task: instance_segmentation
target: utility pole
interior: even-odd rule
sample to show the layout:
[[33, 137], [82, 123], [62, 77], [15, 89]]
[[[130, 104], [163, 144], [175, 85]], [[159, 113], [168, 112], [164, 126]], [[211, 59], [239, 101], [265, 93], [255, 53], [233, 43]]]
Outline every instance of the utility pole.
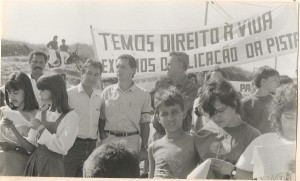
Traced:
[[208, 13], [209, 1], [206, 1], [205, 15], [204, 25], [206, 26], [207, 25]]

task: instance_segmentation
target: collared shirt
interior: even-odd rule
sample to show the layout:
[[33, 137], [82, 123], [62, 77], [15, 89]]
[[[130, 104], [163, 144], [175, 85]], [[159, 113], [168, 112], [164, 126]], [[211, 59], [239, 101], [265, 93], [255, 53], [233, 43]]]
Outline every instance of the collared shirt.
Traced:
[[39, 95], [39, 91], [36, 85], [36, 80], [35, 79], [31, 77], [31, 74], [27, 74], [30, 79], [34, 93], [36, 98], [39, 105], [40, 107], [41, 105], [41, 99]]
[[106, 121], [105, 126], [105, 130], [120, 132], [131, 132], [140, 131], [140, 124], [150, 122], [151, 102], [149, 93], [145, 90], [135, 85], [134, 85], [126, 91], [122, 91], [118, 84], [114, 84], [107, 87], [103, 92], [103, 96], [105, 104], [105, 115]]
[[87, 139], [85, 138], [97, 139], [98, 128], [98, 124], [100, 115], [100, 109], [103, 102], [103, 100], [102, 96], [100, 92], [94, 89], [90, 97], [87, 95], [83, 88], [81, 83], [79, 84], [69, 89], [68, 88], [69, 103], [70, 107], [75, 109], [78, 115], [79, 125], [79, 130], [78, 137], [80, 138]]
[[68, 46], [63, 44], [61, 45], [60, 46], [60, 51], [65, 52], [69, 51], [68, 50]]
[[[193, 107], [194, 100], [196, 99], [197, 95], [198, 87], [190, 80], [185, 76], [182, 80], [181, 80], [175, 85], [170, 78], [164, 77], [160, 80], [156, 82], [155, 87], [150, 93], [152, 97], [152, 104], [154, 101], [154, 95], [159, 85], [159, 88], [164, 88], [166, 89], [171, 86], [175, 86], [182, 95], [183, 96], [184, 106], [185, 111], [187, 114], [186, 118], [184, 120], [183, 126], [184, 126], [183, 130], [189, 129], [191, 121], [192, 121], [192, 115], [191, 115]], [[164, 132], [162, 127], [161, 133], [162, 132]], [[154, 121], [157, 121], [155, 118]], [[162, 81], [163, 83], [160, 82]], [[153, 106], [154, 108], [154, 103]]]

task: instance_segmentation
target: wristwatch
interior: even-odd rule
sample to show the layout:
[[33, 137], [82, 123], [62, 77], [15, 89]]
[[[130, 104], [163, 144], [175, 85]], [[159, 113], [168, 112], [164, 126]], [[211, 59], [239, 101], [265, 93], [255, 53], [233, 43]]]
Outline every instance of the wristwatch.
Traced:
[[231, 176], [235, 176], [237, 174], [236, 167], [235, 165], [234, 168], [231, 173]]

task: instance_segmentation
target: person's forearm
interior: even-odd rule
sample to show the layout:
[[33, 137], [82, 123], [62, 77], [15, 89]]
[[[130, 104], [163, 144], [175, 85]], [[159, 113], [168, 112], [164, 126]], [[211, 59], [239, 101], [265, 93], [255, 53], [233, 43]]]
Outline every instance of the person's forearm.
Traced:
[[142, 123], [141, 126], [141, 135], [142, 143], [140, 144], [144, 145], [148, 145], [148, 141], [149, 135], [150, 130], [149, 123]]
[[29, 152], [33, 152], [33, 151], [35, 148], [35, 146], [25, 139], [18, 131], [14, 126], [12, 129], [12, 131], [17, 139], [19, 144]]

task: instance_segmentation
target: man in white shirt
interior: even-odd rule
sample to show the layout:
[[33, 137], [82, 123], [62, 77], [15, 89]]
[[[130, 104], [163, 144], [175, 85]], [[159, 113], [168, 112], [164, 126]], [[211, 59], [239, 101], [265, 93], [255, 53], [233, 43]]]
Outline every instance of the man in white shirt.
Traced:
[[96, 141], [98, 137], [98, 125], [100, 114], [100, 109], [103, 101], [102, 96], [99, 91], [94, 89], [95, 85], [100, 81], [100, 77], [102, 72], [102, 64], [98, 61], [93, 60], [89, 58], [84, 65], [81, 72], [81, 83], [78, 85], [68, 89], [69, 103], [70, 107], [75, 109], [79, 117], [79, 132], [73, 146], [69, 151], [64, 161], [65, 167], [65, 176], [70, 177], [82, 177], [82, 168], [84, 162], [96, 147]]
[[103, 93], [104, 105], [104, 109], [101, 110], [101, 119], [105, 113], [105, 118], [100, 120], [100, 124], [99, 128], [101, 140], [101, 144], [113, 142], [115, 140], [120, 140], [124, 141], [126, 148], [136, 152], [140, 156], [140, 160], [144, 160], [147, 159], [147, 150], [149, 133], [149, 129], [151, 106], [151, 101], [150, 94], [145, 90], [135, 85], [132, 80], [135, 73], [137, 65], [134, 57], [126, 54], [118, 57], [116, 67], [116, 71], [118, 79], [118, 83], [109, 86], [104, 89]]

